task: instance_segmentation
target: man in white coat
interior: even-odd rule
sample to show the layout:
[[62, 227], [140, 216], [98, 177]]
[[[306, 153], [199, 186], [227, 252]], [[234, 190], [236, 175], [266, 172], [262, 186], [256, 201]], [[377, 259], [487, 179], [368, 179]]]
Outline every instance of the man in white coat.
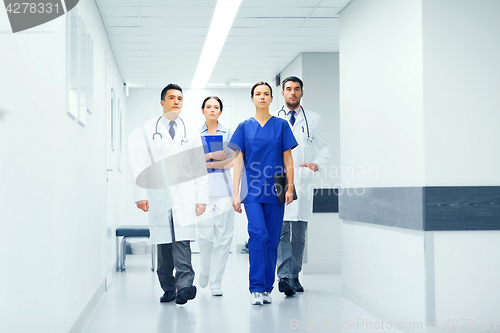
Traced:
[[303, 93], [303, 82], [297, 77], [291, 76], [282, 81], [282, 94], [286, 103], [274, 115], [285, 119], [289, 122], [298, 144], [297, 148], [292, 150], [292, 154], [294, 165], [294, 185], [297, 192], [298, 198], [286, 207], [278, 253], [278, 266], [277, 273], [280, 280], [278, 286], [279, 290], [289, 297], [297, 292], [304, 292], [303, 288], [299, 281], [298, 276], [302, 268], [303, 255], [305, 244], [305, 235], [308, 221], [312, 220], [313, 193], [314, 189], [313, 174], [319, 171], [321, 167], [325, 165], [330, 155], [331, 147], [320, 115], [304, 108], [300, 104]]
[[[177, 85], [169, 84], [161, 91], [161, 105], [163, 109], [163, 115], [147, 121], [133, 131], [129, 137], [130, 156], [136, 187], [136, 206], [148, 214], [150, 229], [150, 241], [154, 244], [158, 244], [158, 263], [157, 274], [164, 293], [159, 302], [169, 302], [174, 301], [178, 304], [183, 304], [196, 297], [196, 288], [193, 284], [195, 274], [191, 264], [191, 255], [190, 242], [195, 240], [195, 218], [205, 212], [205, 204], [209, 202], [208, 181], [205, 159], [200, 136], [196, 131], [189, 130], [180, 116], [183, 100], [182, 88]], [[175, 268], [175, 278], [173, 273]]]

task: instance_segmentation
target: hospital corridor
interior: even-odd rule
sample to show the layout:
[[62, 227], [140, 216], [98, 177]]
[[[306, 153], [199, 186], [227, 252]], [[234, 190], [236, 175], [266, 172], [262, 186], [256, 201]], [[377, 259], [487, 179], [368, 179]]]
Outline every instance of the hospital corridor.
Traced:
[[[304, 294], [286, 299], [284, 295], [273, 291], [273, 304], [255, 307], [249, 306], [247, 289], [241, 287], [247, 285], [248, 254], [231, 253], [225, 276], [226, 284], [223, 297], [213, 297], [208, 289], [200, 289], [194, 301], [182, 307], [172, 304], [158, 305], [157, 296], [162, 293], [150, 268], [149, 255], [132, 256], [127, 272], [117, 277], [114, 287], [109, 290], [88, 321], [82, 332], [132, 332], [136, 331], [153, 332], [167, 331], [172, 332], [286, 332], [294, 330], [317, 329], [331, 330], [344, 328], [362, 332], [369, 332], [375, 327], [381, 328], [381, 321], [374, 316], [351, 303], [342, 299], [340, 287], [340, 274], [314, 274], [303, 277], [304, 285], [310, 286]], [[196, 270], [198, 258], [195, 254], [193, 258]]]
[[0, 12], [0, 333], [265, 332], [500, 332], [500, 66], [500, 0], [40, 0], [26, 2], [5, 0]]

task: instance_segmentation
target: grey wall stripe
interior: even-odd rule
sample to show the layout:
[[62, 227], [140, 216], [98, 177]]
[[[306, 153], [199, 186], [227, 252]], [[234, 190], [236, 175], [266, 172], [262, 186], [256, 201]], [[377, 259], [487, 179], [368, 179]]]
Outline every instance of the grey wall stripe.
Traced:
[[397, 188], [394, 187], [390, 188], [365, 188], [364, 194], [358, 191], [358, 196], [352, 191], [344, 189], [340, 192], [339, 207], [340, 218], [346, 220], [364, 222], [410, 229], [417, 230], [423, 230], [423, 190], [419, 187], [403, 187]]
[[372, 197], [373, 223], [411, 229], [420, 230], [423, 223], [423, 211], [423, 192], [422, 188], [414, 187], [403, 187], [401, 188], [374, 188]]
[[425, 187], [425, 230], [500, 230], [500, 186], [486, 186], [482, 187]]
[[339, 217], [342, 219], [424, 231], [453, 230], [500, 230], [500, 186], [474, 186], [468, 187], [459, 186], [455, 187], [393, 187], [365, 188], [364, 192], [357, 190], [358, 194], [354, 194], [354, 189], [341, 189], [339, 196]]
[[323, 189], [315, 189], [313, 195], [313, 213], [336, 213], [339, 211], [338, 202], [338, 189], [328, 188]]

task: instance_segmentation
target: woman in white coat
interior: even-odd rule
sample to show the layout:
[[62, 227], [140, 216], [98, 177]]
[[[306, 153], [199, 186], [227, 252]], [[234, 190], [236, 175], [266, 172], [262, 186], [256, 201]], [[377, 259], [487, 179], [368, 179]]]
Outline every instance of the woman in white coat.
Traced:
[[[183, 304], [195, 297], [197, 288], [193, 286], [194, 274], [191, 264], [191, 252], [189, 242], [195, 240], [195, 217], [204, 213], [205, 205], [208, 201], [208, 180], [200, 137], [196, 131], [190, 131], [179, 115], [182, 109], [182, 90], [178, 85], [170, 84], [161, 92], [161, 103], [164, 112], [162, 116], [154, 117], [135, 129], [129, 136], [129, 151], [136, 187], [136, 206], [148, 213], [150, 228], [150, 242], [158, 245], [158, 266], [157, 273], [164, 295], [159, 298], [162, 303], [174, 301], [178, 304]], [[174, 267], [176, 272], [174, 277], [173, 273]]]
[[205, 150], [205, 158], [209, 175], [210, 200], [206, 207], [206, 213], [198, 217], [197, 228], [197, 239], [199, 244], [201, 272], [199, 279], [199, 285], [203, 288], [209, 284], [213, 296], [222, 296], [223, 294], [221, 286], [224, 272], [228, 257], [233, 236], [234, 222], [234, 212], [232, 208], [232, 193], [231, 189], [232, 179], [230, 171], [234, 163], [235, 153], [226, 147], [231, 137], [232, 131], [221, 124], [218, 120], [223, 110], [223, 104], [218, 96], [209, 96], [202, 102], [202, 110], [207, 122], [199, 129]]

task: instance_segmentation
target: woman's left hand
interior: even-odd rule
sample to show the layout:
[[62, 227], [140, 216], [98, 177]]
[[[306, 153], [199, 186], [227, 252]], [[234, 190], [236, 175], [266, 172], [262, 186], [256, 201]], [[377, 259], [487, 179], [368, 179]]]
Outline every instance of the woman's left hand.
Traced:
[[242, 212], [241, 204], [241, 200], [239, 195], [234, 195], [233, 198], [233, 204], [232, 204], [235, 211], [241, 214]]
[[215, 160], [221, 161], [226, 159], [227, 157], [227, 152], [223, 150], [219, 150], [221, 151], [216, 151], [211, 153], [211, 158]]
[[290, 204], [293, 200], [293, 189], [292, 191], [288, 190], [285, 194], [285, 203], [286, 205]]

